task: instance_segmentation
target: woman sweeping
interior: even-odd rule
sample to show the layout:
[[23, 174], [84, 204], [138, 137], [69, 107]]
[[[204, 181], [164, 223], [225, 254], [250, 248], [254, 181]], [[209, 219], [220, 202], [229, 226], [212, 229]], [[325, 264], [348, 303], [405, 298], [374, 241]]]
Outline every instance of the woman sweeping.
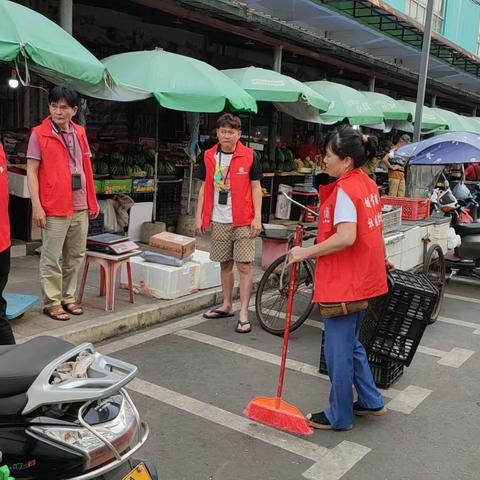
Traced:
[[[320, 188], [321, 204], [319, 214], [317, 243], [310, 247], [294, 247], [289, 254], [290, 263], [302, 261], [309, 258], [316, 258], [316, 267], [314, 283], [314, 302], [319, 303], [324, 323], [326, 364], [331, 383], [330, 406], [323, 411], [306, 415], [313, 428], [325, 430], [349, 430], [352, 426], [354, 413], [358, 415], [382, 415], [386, 413], [382, 397], [375, 385], [364, 348], [359, 339], [360, 324], [368, 305], [367, 300], [387, 293], [386, 267], [392, 267], [385, 258], [382, 228], [382, 214], [377, 185], [367, 175], [361, 167], [376, 154], [377, 138], [364, 136], [349, 126], [341, 126], [327, 136], [324, 146], [327, 174], [338, 179], [334, 182]], [[357, 390], [358, 399], [354, 404], [352, 386]]]

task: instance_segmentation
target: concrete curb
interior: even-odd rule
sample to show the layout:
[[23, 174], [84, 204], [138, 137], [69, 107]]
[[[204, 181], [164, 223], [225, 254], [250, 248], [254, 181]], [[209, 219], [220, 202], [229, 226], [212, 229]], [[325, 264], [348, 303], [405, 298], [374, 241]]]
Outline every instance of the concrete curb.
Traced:
[[[86, 342], [96, 343], [128, 333], [152, 326], [170, 320], [203, 310], [213, 305], [217, 305], [223, 301], [222, 289], [218, 287], [168, 301], [163, 301], [153, 304], [134, 307], [124, 314], [120, 312], [112, 312], [81, 323], [66, 326], [46, 334], [55, 337], [60, 338], [75, 344]], [[45, 335], [46, 333], [21, 338], [18, 343], [23, 343], [36, 337]], [[253, 280], [253, 292], [257, 289], [261, 276]], [[234, 299], [239, 299], [239, 289], [237, 285], [234, 289], [233, 295]]]

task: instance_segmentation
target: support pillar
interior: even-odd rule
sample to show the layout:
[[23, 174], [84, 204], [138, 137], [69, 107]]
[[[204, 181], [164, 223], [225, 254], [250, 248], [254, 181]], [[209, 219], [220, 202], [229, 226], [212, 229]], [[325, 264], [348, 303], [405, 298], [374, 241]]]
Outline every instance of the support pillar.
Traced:
[[[269, 126], [268, 152], [269, 160], [272, 161], [275, 159], [275, 153], [277, 137], [278, 129], [278, 119], [279, 115], [278, 111], [274, 109], [271, 116]], [[273, 65], [273, 70], [277, 72], [281, 73], [283, 46], [275, 46], [274, 52]]]
[[369, 76], [369, 80], [368, 91], [370, 92], [374, 92], [375, 90], [376, 77], [374, 75], [370, 77]]
[[72, 35], [73, 29], [73, 0], [60, 0], [60, 26], [67, 32]]

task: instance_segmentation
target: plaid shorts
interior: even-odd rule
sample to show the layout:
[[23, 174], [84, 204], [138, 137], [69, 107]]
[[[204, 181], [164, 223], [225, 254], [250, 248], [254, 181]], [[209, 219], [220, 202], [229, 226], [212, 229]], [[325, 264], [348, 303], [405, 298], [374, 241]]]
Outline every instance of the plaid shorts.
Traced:
[[218, 262], [224, 262], [232, 260], [236, 262], [249, 263], [253, 262], [255, 258], [255, 238], [251, 238], [251, 231], [249, 226], [235, 227], [231, 224], [226, 224], [213, 222], [212, 227], [211, 243], [210, 260]]

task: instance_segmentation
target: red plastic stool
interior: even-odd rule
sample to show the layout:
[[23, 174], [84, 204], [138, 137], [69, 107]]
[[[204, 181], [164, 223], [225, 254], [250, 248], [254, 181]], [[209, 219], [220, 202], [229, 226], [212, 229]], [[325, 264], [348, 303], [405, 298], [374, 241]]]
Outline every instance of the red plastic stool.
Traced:
[[89, 268], [91, 263], [97, 263], [100, 267], [100, 281], [99, 296], [106, 296], [106, 311], [113, 311], [115, 303], [115, 287], [117, 272], [124, 263], [127, 269], [128, 285], [129, 294], [131, 303], [134, 303], [134, 295], [130, 261], [130, 257], [137, 255], [140, 251], [136, 250], [125, 254], [117, 255], [112, 255], [104, 253], [92, 251], [86, 251], [85, 265], [82, 277], [79, 293], [78, 303], [82, 302], [84, 290]]

